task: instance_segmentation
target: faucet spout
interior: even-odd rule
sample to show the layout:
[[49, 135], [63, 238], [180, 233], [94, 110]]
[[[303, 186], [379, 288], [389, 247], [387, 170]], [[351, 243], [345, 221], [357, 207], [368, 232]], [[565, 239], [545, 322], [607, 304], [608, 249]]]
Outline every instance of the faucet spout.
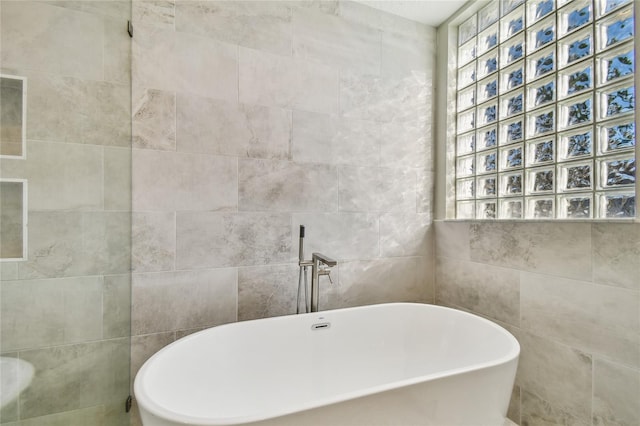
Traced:
[[337, 265], [337, 261], [331, 258], [320, 253], [313, 253], [312, 255], [312, 259], [315, 263], [316, 259], [319, 263], [323, 263], [329, 267], [333, 267]]
[[[330, 272], [329, 268], [333, 267], [337, 265], [337, 261], [319, 253], [312, 253], [312, 268], [311, 291], [311, 304], [310, 308], [311, 312], [317, 312], [319, 308], [319, 279], [321, 275], [327, 275], [330, 279]], [[320, 267], [321, 263], [327, 266], [324, 269]]]

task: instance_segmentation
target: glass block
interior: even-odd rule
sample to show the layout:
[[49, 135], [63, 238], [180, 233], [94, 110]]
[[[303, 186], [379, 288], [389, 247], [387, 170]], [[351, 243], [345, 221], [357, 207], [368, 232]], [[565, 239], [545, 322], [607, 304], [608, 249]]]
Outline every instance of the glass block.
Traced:
[[532, 81], [540, 77], [547, 75], [556, 69], [556, 51], [554, 46], [542, 50], [532, 55], [528, 56], [527, 61], [528, 65], [527, 76], [528, 81]]
[[555, 129], [555, 108], [551, 107], [531, 113], [527, 114], [527, 133], [528, 137], [535, 137], [544, 135], [546, 133], [553, 132]]
[[475, 178], [470, 178], [468, 179], [461, 179], [457, 180], [456, 185], [456, 198], [460, 200], [471, 199], [475, 198]]
[[598, 189], [604, 189], [628, 186], [635, 186], [636, 180], [636, 161], [635, 156], [631, 154], [620, 156], [600, 158], [597, 163], [598, 173]]
[[476, 58], [476, 39], [475, 37], [463, 45], [458, 48], [458, 65], [460, 66], [464, 65], [468, 63], [472, 60]]
[[613, 11], [627, 4], [632, 3], [632, 0], [596, 0], [598, 12], [599, 17], [603, 15]]
[[599, 114], [600, 118], [614, 117], [634, 112], [635, 106], [635, 88], [632, 80], [618, 85], [605, 88], [599, 91], [598, 90], [599, 110]]
[[497, 126], [490, 126], [478, 130], [476, 138], [477, 142], [477, 147], [478, 151], [484, 150], [489, 148], [496, 147], [497, 143]]
[[476, 202], [476, 219], [496, 219], [497, 215], [497, 200], [485, 200]]
[[497, 46], [498, 44], [498, 23], [496, 23], [485, 30], [478, 35], [478, 55], [481, 55]]
[[460, 201], [456, 203], [456, 219], [475, 219], [475, 201]]
[[477, 186], [476, 184], [477, 192], [477, 197], [481, 198], [494, 197], [494, 199], [497, 195], [497, 175], [488, 175], [486, 176], [482, 176], [477, 178]]
[[636, 214], [635, 193], [631, 191], [608, 191], [596, 193], [598, 217], [603, 218], [634, 218]]
[[634, 48], [633, 44], [627, 44], [618, 48], [609, 50], [597, 57], [597, 64], [600, 78], [599, 79], [599, 85], [603, 85], [621, 78], [632, 75], [634, 72], [635, 61]]
[[500, 22], [500, 29], [501, 43], [508, 39], [521, 32], [524, 28], [524, 7], [519, 7], [502, 18]]
[[457, 149], [456, 154], [457, 156], [473, 153], [475, 150], [476, 137], [474, 132], [468, 133], [457, 137], [457, 145], [456, 143]]
[[628, 7], [614, 13], [608, 17], [597, 22], [596, 26], [598, 37], [598, 47], [600, 51], [612, 46], [616, 45], [625, 41], [633, 39], [634, 33], [634, 28], [633, 7]]
[[458, 134], [465, 133], [475, 128], [475, 111], [474, 109], [464, 112], [458, 114], [457, 120], [458, 120], [457, 124], [457, 128]]
[[499, 16], [499, 4], [497, 0], [494, 0], [485, 7], [478, 12], [478, 29], [480, 32], [498, 20]]
[[572, 2], [567, 6], [558, 11], [558, 29], [559, 37], [563, 37], [567, 34], [584, 27], [589, 23], [592, 22], [593, 16], [592, 6], [590, 0], [581, 0]]
[[504, 173], [500, 175], [499, 180], [499, 191], [501, 196], [515, 196], [522, 195], [523, 191], [523, 172], [515, 172], [513, 173]]
[[549, 78], [543, 79], [527, 86], [527, 98], [528, 102], [527, 109], [529, 110], [552, 103], [556, 100], [556, 94], [555, 77], [551, 77]]
[[482, 126], [490, 124], [496, 122], [498, 117], [498, 107], [497, 102], [491, 102], [482, 105], [478, 107], [477, 118], [478, 123], [477, 124], [478, 126]]
[[511, 12], [519, 6], [523, 4], [526, 0], [502, 0], [501, 3], [501, 15], [503, 16]]
[[500, 46], [501, 67], [503, 67], [513, 63], [524, 56], [524, 35], [519, 35], [508, 40]]
[[523, 219], [523, 199], [501, 199], [499, 202], [499, 219]]
[[477, 64], [477, 78], [481, 79], [497, 71], [498, 69], [498, 53], [497, 49], [479, 58]]
[[558, 165], [558, 192], [580, 190], [590, 190], [593, 186], [593, 165], [591, 161], [587, 162], [575, 162]]
[[517, 145], [511, 145], [501, 148], [499, 154], [500, 159], [499, 166], [500, 171], [517, 169], [523, 167], [524, 161], [524, 149], [522, 144]]
[[477, 102], [480, 103], [495, 97], [497, 95], [498, 91], [497, 76], [492, 76], [478, 83]]
[[548, 45], [554, 41], [556, 36], [555, 17], [552, 16], [540, 22], [527, 30], [527, 39], [528, 53], [531, 53], [539, 49]]
[[516, 118], [508, 120], [502, 121], [500, 124], [500, 137], [499, 141], [500, 145], [504, 145], [524, 140], [524, 118], [525, 117], [521, 116]]
[[543, 165], [553, 163], [555, 158], [555, 138], [541, 138], [543, 139], [528, 140], [527, 145], [526, 160], [527, 166]]
[[494, 150], [486, 152], [477, 154], [477, 160], [476, 158], [477, 166], [477, 174], [482, 174], [487, 173], [496, 172], [497, 168], [497, 152]]
[[476, 35], [477, 31], [477, 26], [476, 15], [474, 15], [468, 19], [458, 27], [458, 45], [461, 45], [468, 41]]
[[593, 62], [589, 60], [584, 62], [581, 62], [571, 67], [566, 68], [559, 72], [558, 79], [559, 99], [562, 99], [572, 95], [594, 88], [593, 66]]
[[624, 119], [600, 123], [597, 125], [598, 143], [598, 147], [599, 153], [604, 154], [618, 152], [626, 150], [633, 150], [636, 145], [635, 121], [633, 117], [628, 117]]
[[535, 0], [527, 2], [528, 10], [528, 22], [532, 23], [547, 16], [553, 12], [555, 8], [555, 0]]
[[593, 152], [593, 134], [592, 127], [578, 129], [568, 132], [560, 133], [558, 137], [558, 161], [574, 160], [592, 156]]
[[570, 195], [558, 196], [558, 217], [564, 219], [590, 219], [592, 216], [592, 212], [593, 198], [592, 194], [574, 194]]
[[456, 167], [456, 176], [461, 177], [470, 176], [474, 174], [475, 170], [475, 155], [468, 156], [462, 157], [457, 158]]
[[527, 195], [536, 194], [553, 193], [555, 186], [555, 168], [553, 167], [541, 168], [527, 169], [526, 174], [526, 180], [527, 184], [526, 191]]
[[592, 122], [594, 113], [593, 104], [591, 93], [588, 94], [568, 99], [559, 103], [558, 106], [558, 127], [560, 130], [575, 126], [584, 125]]
[[466, 66], [459, 68], [458, 73], [458, 89], [463, 88], [473, 83], [477, 80], [476, 71], [476, 64], [477, 63], [473, 62]]
[[554, 218], [554, 209], [555, 201], [554, 197], [526, 197], [526, 218], [531, 219], [550, 219]]
[[502, 70], [500, 74], [500, 91], [504, 93], [515, 88], [522, 86], [524, 79], [524, 62], [522, 61]]
[[501, 96], [500, 101], [499, 109], [501, 118], [510, 117], [524, 112], [524, 90], [520, 90]]
[[466, 89], [458, 91], [458, 101], [457, 105], [458, 111], [462, 111], [474, 106], [475, 104], [475, 86], [472, 86]]
[[563, 39], [558, 42], [558, 49], [559, 67], [561, 68], [575, 63], [592, 55], [594, 51], [593, 36], [590, 29], [585, 29]]

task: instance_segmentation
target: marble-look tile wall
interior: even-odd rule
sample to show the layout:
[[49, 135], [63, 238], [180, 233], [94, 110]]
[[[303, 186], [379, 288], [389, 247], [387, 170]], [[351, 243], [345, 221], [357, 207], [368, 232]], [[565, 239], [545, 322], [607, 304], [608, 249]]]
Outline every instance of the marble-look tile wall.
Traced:
[[470, 311], [489, 318], [503, 325], [517, 337], [521, 345], [521, 356], [509, 416], [520, 425], [640, 425], [640, 282], [640, 223], [495, 223], [436, 221], [436, 303]]
[[[131, 221], [131, 115], [130, 72], [131, 42], [126, 30], [126, 21], [130, 18], [131, 6], [128, 1], [3, 1], [0, 7], [1, 73], [27, 77], [26, 159], [1, 159], [0, 177], [26, 179], [28, 183], [28, 258], [24, 261], [0, 263], [1, 356], [16, 357], [33, 364], [36, 373], [30, 386], [0, 411], [0, 423], [13, 426], [69, 425], [125, 425], [129, 421], [123, 407], [129, 392]], [[7, 371], [1, 371], [4, 387]]]
[[135, 1], [133, 7], [135, 34], [133, 42], [133, 374], [147, 356], [179, 336], [197, 329], [233, 321], [296, 313], [298, 225], [306, 225], [306, 254], [319, 251], [340, 261], [332, 273], [335, 283], [321, 282], [322, 309], [394, 301], [433, 301], [434, 265], [432, 251], [432, 103], [435, 30], [352, 2], [332, 1], [179, 1]]

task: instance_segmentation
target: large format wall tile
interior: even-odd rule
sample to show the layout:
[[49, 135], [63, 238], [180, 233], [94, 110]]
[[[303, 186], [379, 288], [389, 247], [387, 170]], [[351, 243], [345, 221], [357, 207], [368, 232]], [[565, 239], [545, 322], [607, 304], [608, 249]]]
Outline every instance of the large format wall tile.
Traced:
[[221, 269], [133, 274], [132, 308], [132, 334], [136, 335], [212, 326], [236, 321], [237, 277], [236, 268]]
[[416, 172], [409, 169], [395, 169], [364, 167], [342, 167], [339, 171], [339, 205], [341, 211], [395, 211], [416, 212]]
[[4, 67], [40, 71], [95, 80], [103, 79], [103, 21], [100, 17], [67, 9], [31, 2], [4, 2], [2, 6], [2, 14], [0, 38], [8, 42], [3, 43], [1, 61]]
[[239, 47], [239, 100], [243, 103], [282, 107], [322, 113], [336, 113], [338, 108], [338, 71], [325, 65], [311, 63], [300, 59], [275, 55], [255, 50]]
[[310, 9], [299, 8], [293, 10], [293, 56], [303, 58], [322, 64], [329, 64], [342, 69], [355, 69], [365, 72], [378, 73], [380, 69], [380, 32], [365, 26], [350, 22], [343, 19]]
[[288, 161], [240, 159], [238, 169], [238, 209], [242, 211], [263, 211], [267, 210], [284, 211], [317, 211], [322, 212], [337, 211], [338, 191], [338, 178], [335, 166], [316, 164], [306, 164], [302, 165]]
[[280, 108], [247, 105], [184, 94], [179, 94], [177, 101], [177, 113], [178, 151], [261, 158], [273, 158], [286, 159], [290, 157], [291, 123], [291, 112]]
[[132, 3], [131, 15], [134, 25], [140, 24], [154, 26], [167, 29], [174, 29], [175, 25], [175, 0], [157, 1], [159, 0], [138, 0]]
[[238, 321], [247, 320], [294, 314], [296, 313], [296, 306], [299, 272], [298, 264], [275, 265], [238, 268]]
[[635, 291], [545, 275], [521, 272], [521, 280], [522, 328], [531, 330], [537, 334], [557, 339], [567, 344], [590, 353], [596, 353], [621, 362], [640, 368], [640, 295]]
[[518, 271], [509, 269], [465, 261], [446, 258], [438, 258], [436, 269], [436, 279], [438, 283], [437, 294], [438, 303], [452, 304], [509, 324], [518, 326], [520, 321], [519, 302], [520, 296], [519, 275]]
[[433, 256], [433, 236], [431, 214], [418, 214], [411, 212], [401, 212], [399, 213], [385, 213], [380, 215], [380, 243], [381, 257], [406, 256]]
[[114, 211], [131, 211], [132, 202], [131, 195], [132, 162], [131, 155], [131, 150], [127, 148], [104, 147], [104, 177], [103, 181], [104, 201], [104, 209]]
[[592, 229], [593, 281], [600, 283], [614, 285], [636, 290], [640, 290], [640, 224], [622, 224], [604, 223], [600, 224], [594, 223]]
[[299, 226], [303, 224], [306, 228], [305, 243], [306, 258], [310, 258], [310, 253], [319, 252], [336, 260], [359, 259], [371, 259], [379, 257], [379, 220], [377, 214], [365, 213], [293, 213], [292, 217], [291, 244], [290, 260], [298, 259], [298, 248]]
[[149, 89], [141, 92], [133, 102], [134, 106], [132, 121], [133, 145], [136, 148], [148, 148], [150, 149], [176, 151], [176, 97], [175, 93], [158, 90]]
[[146, 361], [155, 353], [169, 344], [174, 342], [176, 339], [175, 331], [165, 332], [142, 335], [135, 335], [131, 337], [131, 379], [134, 380], [139, 370]]
[[471, 260], [501, 266], [571, 278], [591, 280], [591, 251], [590, 224], [584, 223], [516, 223], [512, 224], [498, 223], [476, 223], [471, 225], [470, 234]]
[[425, 120], [414, 120], [404, 123], [382, 123], [380, 127], [381, 129], [381, 149], [380, 154], [381, 162], [381, 166], [386, 167], [413, 168], [428, 168], [432, 169], [434, 166], [431, 139], [431, 125], [423, 122]]
[[565, 410], [556, 406], [554, 402], [547, 401], [534, 394], [527, 391], [522, 391], [521, 398], [522, 403], [521, 412], [521, 425], [532, 426], [549, 426], [553, 425], [566, 426], [590, 426], [591, 422], [584, 417], [580, 418]]
[[237, 206], [237, 162], [236, 158], [194, 154], [133, 149], [133, 207], [135, 211], [144, 211], [161, 210], [165, 211], [188, 210], [235, 210]]
[[464, 260], [470, 260], [470, 224], [467, 222], [443, 221], [439, 220], [434, 222], [436, 238], [436, 256]]
[[292, 37], [291, 20], [291, 7], [289, 2], [273, 1], [179, 1], [176, 4], [176, 16], [175, 25], [177, 31], [197, 33], [221, 41], [229, 43], [282, 55], [291, 55], [291, 41]]
[[594, 363], [594, 382], [593, 425], [633, 425], [640, 424], [640, 387], [640, 371], [597, 359]]
[[[131, 39], [128, 33], [127, 28], [123, 28], [122, 22], [123, 18], [115, 18], [109, 17], [104, 19], [104, 51], [103, 55], [104, 65], [104, 80], [113, 82], [126, 83], [130, 88], [131, 78]], [[122, 5], [122, 9], [128, 11], [131, 6], [126, 2], [116, 2]]]
[[215, 267], [259, 265], [273, 263], [282, 263], [290, 260], [291, 242], [290, 214], [285, 213], [245, 213], [225, 214], [210, 212], [186, 212], [177, 214], [177, 269], [190, 269]]
[[426, 72], [432, 76], [435, 65], [435, 45], [436, 31], [432, 28], [428, 28], [428, 32], [422, 37], [409, 36], [386, 32], [381, 33], [381, 71], [383, 75], [398, 75], [402, 76], [416, 72]]
[[131, 333], [131, 274], [122, 274], [120, 275], [110, 275], [104, 276], [103, 284], [102, 305], [103, 321], [103, 338], [107, 339], [119, 337], [128, 337]]
[[[380, 165], [381, 130], [379, 122], [348, 119], [339, 116], [300, 111], [293, 111], [292, 156], [293, 161], [302, 162], [357, 165], [364, 166], [375, 166]], [[385, 144], [391, 144], [391, 140], [385, 140]]]
[[174, 269], [175, 265], [176, 249], [176, 220], [174, 212], [134, 212], [132, 218], [132, 270], [135, 272], [165, 271]]

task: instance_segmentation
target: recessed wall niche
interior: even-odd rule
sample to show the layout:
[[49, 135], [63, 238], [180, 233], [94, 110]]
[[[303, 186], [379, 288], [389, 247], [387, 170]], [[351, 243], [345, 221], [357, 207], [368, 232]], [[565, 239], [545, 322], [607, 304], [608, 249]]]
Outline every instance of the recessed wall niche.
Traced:
[[0, 261], [19, 260], [26, 259], [27, 247], [27, 181], [20, 179], [0, 179], [0, 242]]
[[27, 82], [26, 77], [0, 74], [0, 157], [17, 158], [25, 158], [26, 122], [26, 102]]

